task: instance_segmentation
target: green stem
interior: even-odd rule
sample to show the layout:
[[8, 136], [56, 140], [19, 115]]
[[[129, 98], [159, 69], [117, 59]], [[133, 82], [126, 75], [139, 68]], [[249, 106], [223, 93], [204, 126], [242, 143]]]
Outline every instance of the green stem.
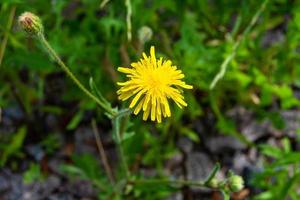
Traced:
[[220, 164], [218, 163], [216, 163], [213, 169], [210, 173], [208, 177], [206, 179], [204, 183], [207, 185], [210, 184], [210, 183], [215, 177], [217, 173], [220, 169]]
[[3, 60], [3, 59], [7, 43], [10, 29], [11, 29], [13, 23], [14, 15], [15, 17], [16, 6], [13, 6], [10, 12], [10, 13], [6, 29], [6, 32], [5, 32], [3, 40], [1, 44], [0, 53], [0, 68]]
[[157, 179], [141, 179], [139, 180], [131, 180], [130, 179], [129, 184], [137, 185], [154, 184], [152, 185], [160, 184], [171, 185], [188, 186], [203, 187], [207, 188], [211, 188], [204, 182], [196, 181], [198, 182], [186, 180], [175, 180]]
[[118, 116], [113, 119], [113, 121], [114, 131], [113, 131], [117, 146], [119, 153], [120, 159], [122, 166], [123, 169], [127, 179], [130, 177], [130, 172], [127, 164], [125, 155], [124, 150], [122, 146], [122, 142], [121, 137], [122, 133], [120, 127], [120, 119], [122, 119], [125, 117], [120, 117]]
[[104, 103], [101, 101], [88, 90], [84, 87], [84, 86], [69, 69], [60, 58], [45, 38], [43, 34], [41, 33], [42, 34], [38, 34], [38, 38], [45, 48], [50, 55], [51, 56], [54, 58], [59, 65], [70, 77], [77, 86], [89, 97], [93, 100], [106, 111], [113, 117], [114, 117], [118, 114], [114, 111]]
[[100, 9], [103, 9], [104, 7], [110, 0], [103, 0], [100, 5]]

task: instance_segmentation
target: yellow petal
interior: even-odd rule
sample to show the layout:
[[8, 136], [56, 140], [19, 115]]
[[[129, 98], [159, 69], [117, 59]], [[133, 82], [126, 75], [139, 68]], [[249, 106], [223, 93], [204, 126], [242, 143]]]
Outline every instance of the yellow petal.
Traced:
[[132, 73], [135, 72], [131, 69], [122, 67], [118, 67], [118, 71], [124, 73], [128, 73], [126, 74], [130, 73]]
[[137, 115], [140, 111], [142, 107], [143, 103], [145, 99], [145, 96], [138, 104], [134, 111], [134, 114]]
[[151, 46], [150, 51], [150, 55], [151, 61], [153, 65], [154, 68], [158, 67], [157, 66], [155, 54], [155, 50], [154, 46]]
[[144, 94], [145, 90], [146, 89], [139, 91], [138, 93], [134, 98], [131, 103], [129, 107], [132, 108], [133, 108], [141, 96], [142, 95]]
[[146, 121], [147, 120], [150, 113], [151, 106], [150, 102], [147, 107], [146, 108], [146, 109], [143, 114], [143, 120]]
[[151, 106], [151, 121], [155, 121], [156, 115], [156, 98], [153, 97], [152, 99]]
[[143, 110], [145, 111], [147, 107], [150, 100], [150, 95], [149, 92], [146, 96], [146, 98], [143, 105]]

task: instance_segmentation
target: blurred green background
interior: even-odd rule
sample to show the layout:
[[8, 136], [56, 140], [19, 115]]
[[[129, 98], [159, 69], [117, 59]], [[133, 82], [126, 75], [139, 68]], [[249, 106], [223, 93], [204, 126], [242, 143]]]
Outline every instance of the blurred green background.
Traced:
[[[104, 95], [114, 106], [127, 107], [126, 101], [123, 106], [117, 99], [117, 82], [126, 78], [117, 72], [118, 66], [128, 66], [139, 58], [142, 52], [149, 53], [150, 46], [155, 46], [157, 55], [169, 59], [184, 72], [186, 82], [195, 88], [191, 91], [184, 91], [188, 108], [181, 110], [172, 104], [172, 118], [164, 120], [161, 125], [142, 121], [141, 116], [132, 116], [125, 134], [125, 150], [131, 170], [138, 176], [148, 176], [142, 171], [146, 169], [156, 176], [174, 176], [171, 169], [165, 174], [170, 159], [183, 154], [177, 142], [184, 138], [192, 143], [193, 149], [187, 153], [202, 152], [214, 162], [220, 162], [224, 171], [235, 167], [225, 159], [221, 149], [217, 152], [212, 151], [209, 146], [219, 144], [206, 142], [207, 138], [227, 136], [245, 146], [241, 149], [232, 149], [229, 154], [239, 153], [248, 156], [252, 150], [256, 152], [252, 165], [258, 168], [251, 173], [241, 172], [246, 182], [245, 196], [240, 197], [235, 194], [234, 199], [299, 199], [300, 173], [299, 169], [300, 157], [299, 101], [300, 95], [300, 54], [299, 50], [300, 38], [300, 0], [270, 0], [247, 36], [242, 34], [264, 1], [252, 0], [177, 0], [133, 0], [129, 1], [132, 12], [130, 20], [132, 27], [132, 41], [128, 40], [126, 19], [128, 12], [126, 1], [110, 0], [102, 8], [100, 0], [53, 0], [49, 1], [37, 0], [0, 0], [0, 26], [1, 52], [2, 56], [0, 68], [0, 104], [2, 117], [0, 123], [0, 160], [1, 168], [23, 176], [25, 183], [31, 183], [38, 180], [42, 182], [53, 173], [53, 169], [49, 170], [48, 160], [62, 156], [59, 164], [71, 177], [75, 175], [93, 182], [100, 188], [96, 196], [100, 199], [166, 199], [179, 191], [168, 187], [155, 187], [135, 188], [126, 195], [112, 194], [113, 189], [106, 185], [107, 181], [97, 155], [88, 151], [76, 152], [76, 145], [81, 146], [82, 138], [76, 138], [76, 131], [85, 134], [81, 127], [90, 127], [91, 119], [96, 119], [100, 134], [104, 139], [105, 149], [111, 152], [110, 161], [117, 178], [118, 169], [114, 147], [111, 141], [111, 124], [101, 110], [74, 85], [34, 38], [27, 37], [17, 26], [17, 18], [23, 11], [31, 11], [42, 18], [45, 29], [45, 35], [49, 42], [78, 78], [87, 86], [91, 76]], [[234, 43], [244, 37], [227, 69], [224, 78], [219, 81], [213, 91], [208, 88], [220, 69], [222, 63], [232, 52]], [[205, 194], [182, 188], [182, 199], [218, 199], [211, 193]], [[254, 122], [258, 124], [257, 132], [265, 131], [262, 136], [245, 134], [243, 126]], [[147, 41], [143, 41], [140, 30], [146, 25], [152, 32], [152, 37]], [[284, 113], [293, 113], [293, 130], [288, 133], [286, 123], [291, 123]], [[251, 113], [246, 120], [244, 113], [235, 114], [241, 109]], [[259, 125], [267, 121], [270, 129], [266, 130]], [[31, 155], [28, 147], [40, 147]], [[36, 158], [39, 151], [43, 152], [42, 158]], [[89, 144], [92, 148], [96, 149], [96, 144]]]

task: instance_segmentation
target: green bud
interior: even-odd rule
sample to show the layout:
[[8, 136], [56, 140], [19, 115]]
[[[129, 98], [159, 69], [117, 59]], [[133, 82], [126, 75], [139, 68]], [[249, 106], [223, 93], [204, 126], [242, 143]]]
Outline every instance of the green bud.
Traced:
[[153, 33], [151, 29], [151, 28], [148, 27], [148, 26], [144, 26], [140, 28], [138, 32], [138, 36], [140, 41], [143, 43], [147, 42], [148, 41], [152, 38]]
[[208, 186], [212, 187], [213, 188], [218, 188], [219, 184], [219, 180], [216, 178], [212, 178], [208, 184]]
[[20, 16], [19, 17], [18, 21], [21, 28], [26, 32], [31, 35], [36, 35], [43, 34], [43, 26], [40, 18], [32, 13], [30, 12], [25, 12]]
[[129, 184], [127, 185], [126, 185], [125, 189], [125, 193], [126, 195], [130, 194], [133, 190], [133, 185]]
[[237, 192], [244, 188], [244, 181], [242, 177], [237, 175], [233, 175], [229, 177], [228, 180], [228, 185], [229, 189], [233, 192]]

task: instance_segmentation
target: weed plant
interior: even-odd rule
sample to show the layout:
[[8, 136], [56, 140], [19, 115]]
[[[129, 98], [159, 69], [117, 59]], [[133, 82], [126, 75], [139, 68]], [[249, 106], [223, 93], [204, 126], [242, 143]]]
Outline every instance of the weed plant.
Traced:
[[[98, 199], [164, 199], [186, 187], [198, 187], [220, 192], [225, 199], [230, 199], [230, 195], [251, 191], [248, 197], [252, 199], [290, 199], [299, 200], [300, 172], [299, 129], [290, 134], [283, 133], [277, 140], [278, 145], [272, 145], [265, 140], [253, 141], [239, 130], [237, 121], [227, 115], [232, 108], [241, 107], [253, 113], [253, 119], [259, 123], [265, 120], [271, 122], [273, 128], [279, 131], [285, 130], [285, 121], [280, 113], [290, 111], [299, 112], [300, 62], [299, 46], [300, 16], [300, 2], [287, 0], [242, 1], [236, 0], [200, 1], [196, 0], [178, 1], [169, 0], [157, 1], [129, 0], [121, 1], [97, 0], [65, 1], [44, 1], [0, 0], [0, 124], [4, 121], [8, 110], [17, 107], [25, 120], [14, 120], [10, 131], [0, 127], [0, 165], [15, 171], [22, 171], [25, 184], [44, 180], [47, 175], [35, 160], [24, 171], [18, 165], [21, 159], [28, 158], [24, 150], [28, 142], [34, 137], [51, 158], [62, 146], [54, 127], [43, 128], [38, 119], [44, 120], [46, 115], [69, 116], [63, 127], [62, 134], [72, 134], [85, 121], [88, 111], [93, 115], [87, 119], [93, 130], [102, 165], [98, 165], [98, 157], [88, 154], [71, 156], [71, 164], [63, 163], [59, 168], [70, 177], [78, 177], [91, 181], [99, 191]], [[258, 151], [260, 169], [242, 178], [229, 170], [223, 179], [216, 175], [226, 168], [218, 159], [205, 180], [188, 180], [164, 173], [164, 163], [179, 152], [176, 141], [177, 137], [186, 137], [199, 147], [205, 145], [195, 127], [199, 121], [211, 121], [211, 132], [233, 137], [245, 145]], [[113, 139], [119, 159], [117, 165], [111, 165], [99, 133], [99, 126]], [[146, 176], [135, 163], [154, 169], [156, 176]], [[173, 61], [170, 65], [159, 61], [159, 57]], [[165, 68], [157, 73], [149, 70], [160, 66]], [[137, 67], [129, 65], [141, 59], [144, 61]], [[204, 132], [208, 136], [214, 133]], [[123, 85], [134, 79], [130, 84]], [[145, 88], [149, 89], [140, 93]]]

